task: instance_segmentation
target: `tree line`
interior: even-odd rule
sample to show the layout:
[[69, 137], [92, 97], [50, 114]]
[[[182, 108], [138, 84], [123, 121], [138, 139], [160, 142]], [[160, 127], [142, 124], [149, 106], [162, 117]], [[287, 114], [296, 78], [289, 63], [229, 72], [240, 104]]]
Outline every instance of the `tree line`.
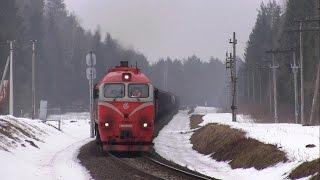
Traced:
[[[204, 104], [206, 100], [210, 104], [218, 105], [224, 81], [224, 66], [222, 62], [213, 58], [208, 61], [201, 60], [195, 56], [191, 56], [185, 59], [173, 60], [169, 58], [160, 60], [154, 64], [150, 64], [144, 55], [131, 49], [127, 49], [121, 46], [120, 43], [109, 34], [103, 35], [99, 29], [93, 32], [84, 29], [80, 24], [77, 17], [74, 13], [68, 11], [63, 0], [2, 0], [0, 8], [0, 70], [2, 74], [9, 52], [9, 48], [7, 40], [15, 40], [14, 45], [14, 84], [15, 114], [20, 114], [20, 112], [31, 113], [31, 71], [32, 73], [31, 61], [32, 53], [30, 40], [37, 40], [36, 45], [36, 95], [38, 108], [40, 99], [47, 100], [51, 107], [63, 107], [75, 105], [87, 106], [88, 102], [88, 83], [85, 72], [86, 67], [85, 60], [85, 55], [90, 51], [94, 51], [97, 57], [97, 81], [102, 78], [108, 68], [118, 65], [120, 61], [125, 60], [129, 61], [133, 65], [137, 64], [145, 72], [149, 75], [156, 86], [173, 92], [182, 97], [184, 104]], [[7, 113], [7, 105], [0, 105], [2, 113]], [[165, 87], [164, 85], [164, 72], [168, 73]]]
[[[299, 29], [299, 24], [295, 21], [307, 18], [314, 18], [318, 16], [317, 0], [288, 0], [283, 10], [274, 0], [266, 4], [262, 3], [259, 9], [255, 25], [250, 35], [245, 52], [245, 63], [240, 67], [239, 74], [239, 87], [240, 103], [242, 106], [241, 111], [248, 112], [260, 118], [265, 119], [273, 120], [272, 116], [274, 111], [272, 86], [272, 76], [270, 67], [272, 59], [272, 55], [265, 52], [269, 50], [294, 50], [296, 53], [296, 59], [298, 64], [300, 58], [299, 47], [299, 33], [291, 30]], [[293, 63], [293, 53], [281, 53], [274, 56], [279, 67], [277, 70], [277, 96], [279, 103], [279, 113], [281, 122], [291, 122], [294, 118], [294, 90], [293, 73], [291, 67]], [[319, 32], [303, 32], [304, 73], [305, 87], [304, 85], [305, 97], [305, 119], [308, 119], [310, 112], [312, 101], [316, 76], [316, 68], [319, 61]], [[305, 24], [303, 28], [319, 27], [318, 22]], [[319, 117], [319, 107], [318, 105], [318, 119]], [[300, 82], [300, 75], [297, 80]]]

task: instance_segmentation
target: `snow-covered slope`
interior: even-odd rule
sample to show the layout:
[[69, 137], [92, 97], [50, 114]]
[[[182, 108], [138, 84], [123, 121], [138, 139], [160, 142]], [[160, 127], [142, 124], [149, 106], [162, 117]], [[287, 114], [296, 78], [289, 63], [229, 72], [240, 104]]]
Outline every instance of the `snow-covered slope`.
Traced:
[[[239, 115], [238, 118], [239, 122], [235, 123], [231, 122], [231, 114], [218, 113], [212, 108], [201, 108], [196, 108], [194, 114], [204, 114], [204, 122], [199, 125], [203, 126], [211, 122], [222, 124], [230, 125], [231, 127], [241, 129], [246, 132], [249, 137], [257, 139], [262, 142], [275, 144], [287, 153], [290, 161], [286, 163], [280, 163], [273, 167], [270, 167], [259, 171], [253, 168], [245, 169], [232, 169], [227, 162], [218, 162], [207, 156], [203, 155], [192, 149], [192, 145], [190, 139], [193, 133], [189, 126], [190, 120], [187, 111], [180, 111], [167, 126], [161, 130], [157, 138], [154, 140], [156, 152], [165, 158], [178, 164], [200, 172], [209, 176], [221, 179], [274, 179], [285, 179], [291, 171], [303, 161], [319, 158], [319, 126], [311, 127], [305, 127], [293, 124], [254, 124], [252, 119], [247, 116]], [[306, 144], [315, 144], [317, 147], [309, 149], [305, 147]]]
[[[199, 125], [203, 126], [209, 123], [216, 123], [228, 125], [233, 128], [242, 130], [246, 133], [247, 137], [253, 138], [265, 143], [275, 145], [281, 149], [282, 151], [286, 152], [288, 157], [290, 161], [310, 161], [319, 158], [319, 151], [320, 153], [319, 144], [319, 137], [320, 126], [304, 126], [297, 124], [287, 124], [283, 123], [279, 124], [263, 124], [253, 123], [245, 119], [249, 117], [244, 118], [240, 115], [238, 120], [243, 122], [232, 122], [231, 114], [227, 113], [209, 114], [203, 116], [204, 122]], [[312, 144], [317, 146], [312, 148], [307, 148], [306, 145], [310, 145]]]
[[17, 118], [10, 116], [0, 116], [0, 169], [1, 179], [11, 180], [12, 179], [90, 179], [90, 176], [87, 172], [78, 162], [77, 157], [78, 149], [85, 143], [89, 141], [89, 134], [88, 113], [75, 113], [71, 114], [66, 114], [62, 116], [62, 132], [37, 120], [33, 120], [22, 118]]

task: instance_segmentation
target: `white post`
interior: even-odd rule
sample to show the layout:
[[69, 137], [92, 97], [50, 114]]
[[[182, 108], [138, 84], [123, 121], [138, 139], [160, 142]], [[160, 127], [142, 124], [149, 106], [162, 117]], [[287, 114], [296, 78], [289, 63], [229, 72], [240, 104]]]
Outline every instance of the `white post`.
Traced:
[[278, 117], [277, 96], [277, 82], [276, 73], [276, 69], [280, 67], [279, 66], [275, 64], [275, 52], [273, 52], [272, 56], [273, 55], [272, 65], [271, 69], [272, 68], [273, 84], [273, 91], [274, 107], [274, 117], [275, 123], [278, 123]]
[[10, 88], [9, 103], [9, 114], [12, 115], [14, 114], [14, 110], [13, 109], [14, 105], [13, 90], [14, 86], [13, 88], [13, 50], [14, 52], [13, 47], [13, 41], [9, 41], [10, 45]]
[[300, 21], [299, 27], [300, 35], [299, 33], [300, 39], [299, 37], [300, 41], [300, 77], [301, 99], [301, 117], [301, 124], [305, 125], [304, 112], [304, 74], [303, 55], [303, 27], [303, 23], [304, 22]]
[[[90, 76], [91, 76], [89, 81], [90, 93], [90, 137], [92, 138], [94, 137], [94, 133], [93, 129], [94, 131], [93, 120], [93, 73], [91, 73]], [[92, 62], [93, 57], [92, 57], [93, 55], [92, 54], [94, 53], [90, 52], [90, 57]], [[93, 64], [91, 64], [91, 69], [93, 66]]]
[[298, 123], [298, 115], [299, 117], [298, 108], [298, 92], [297, 79], [298, 71], [299, 67], [296, 64], [296, 56], [294, 51], [293, 53], [293, 65], [291, 65], [292, 71], [293, 71], [294, 81], [294, 88], [295, 96], [294, 94], [295, 100], [295, 123]]
[[[271, 70], [272, 69], [268, 70], [269, 82], [269, 109], [271, 115], [272, 113], [272, 90], [271, 75]], [[271, 65], [270, 66], [271, 68]]]
[[32, 115], [32, 119], [34, 119], [36, 115], [36, 104], [35, 89], [35, 44], [36, 40], [34, 40], [30, 41], [32, 42], [32, 111], [33, 111]]
[[86, 63], [88, 67], [87, 68], [86, 72], [88, 81], [89, 81], [89, 93], [90, 107], [89, 105], [90, 111], [90, 137], [93, 138], [94, 136], [94, 127], [93, 104], [93, 79], [97, 78], [96, 77], [96, 72], [94, 66], [96, 63], [96, 58], [95, 53], [94, 55], [92, 51], [91, 52], [87, 54], [86, 59]]

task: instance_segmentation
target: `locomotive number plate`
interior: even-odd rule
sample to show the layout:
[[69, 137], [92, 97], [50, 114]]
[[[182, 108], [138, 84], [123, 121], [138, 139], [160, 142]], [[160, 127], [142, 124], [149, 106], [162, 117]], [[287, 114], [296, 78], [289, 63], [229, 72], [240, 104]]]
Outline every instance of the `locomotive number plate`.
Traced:
[[132, 128], [132, 124], [120, 124], [120, 128]]

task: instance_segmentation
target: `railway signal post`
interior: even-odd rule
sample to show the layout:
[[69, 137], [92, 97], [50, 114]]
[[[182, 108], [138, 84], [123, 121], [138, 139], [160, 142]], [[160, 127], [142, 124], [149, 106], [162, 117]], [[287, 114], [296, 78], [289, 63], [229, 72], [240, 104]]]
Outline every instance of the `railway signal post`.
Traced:
[[96, 77], [96, 71], [94, 67], [96, 63], [96, 56], [92, 51], [88, 53], [86, 57], [86, 62], [87, 66], [86, 73], [87, 78], [89, 81], [89, 94], [90, 106], [90, 137], [93, 138], [94, 136], [94, 127], [93, 110], [93, 81]]

